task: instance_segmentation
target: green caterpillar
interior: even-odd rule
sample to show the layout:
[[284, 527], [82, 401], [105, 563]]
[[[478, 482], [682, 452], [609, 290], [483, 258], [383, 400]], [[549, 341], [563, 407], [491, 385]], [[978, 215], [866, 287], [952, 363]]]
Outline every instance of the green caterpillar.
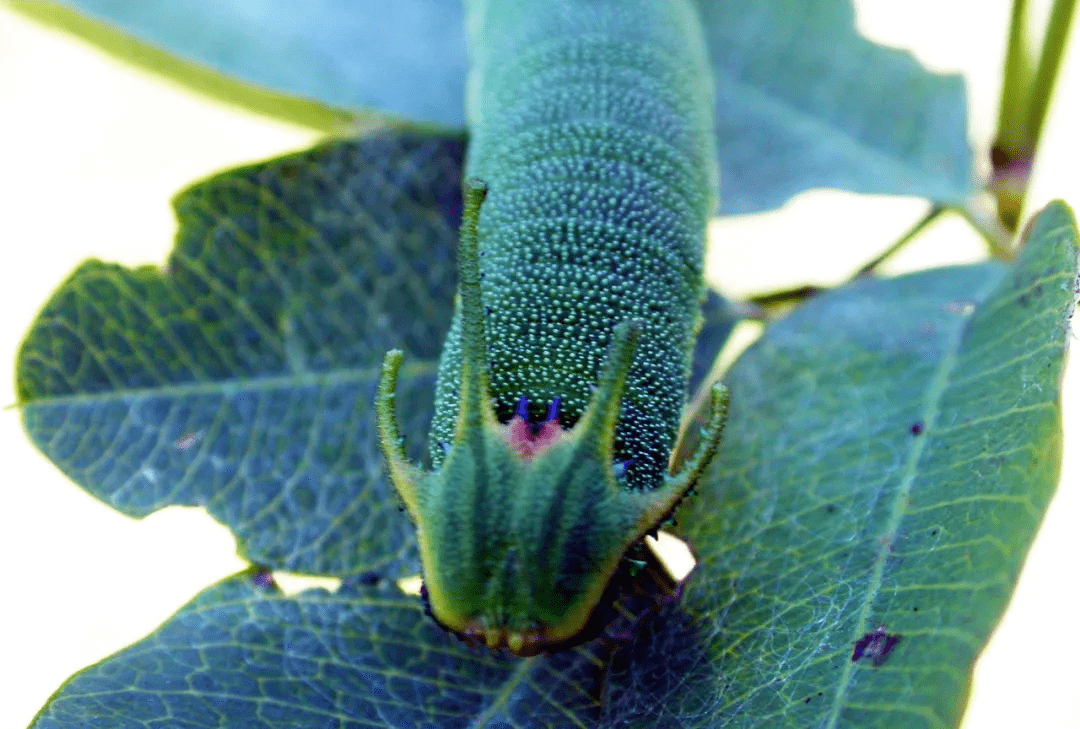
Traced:
[[407, 462], [392, 409], [401, 354], [391, 351], [384, 362], [377, 404], [380, 438], [391, 478], [416, 525], [431, 613], [449, 630], [525, 656], [570, 643], [585, 625], [627, 549], [668, 515], [699, 477], [718, 446], [726, 409], [726, 392], [714, 387], [710, 422], [698, 450], [677, 476], [667, 472], [687, 391], [689, 366], [703, 289], [704, 230], [716, 203], [718, 181], [712, 115], [712, 80], [697, 12], [688, 0], [470, 0], [466, 5], [472, 52], [467, 108], [470, 131], [461, 240], [458, 308], [440, 362], [431, 444], [433, 473]]

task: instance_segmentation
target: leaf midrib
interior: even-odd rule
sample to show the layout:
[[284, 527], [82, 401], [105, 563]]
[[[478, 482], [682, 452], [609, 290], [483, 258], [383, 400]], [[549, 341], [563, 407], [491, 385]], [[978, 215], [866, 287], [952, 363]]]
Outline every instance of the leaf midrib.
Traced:
[[[15, 404], [20, 409], [49, 406], [74, 405], [147, 397], [204, 395], [208, 394], [254, 392], [279, 389], [291, 385], [299, 387], [333, 385], [352, 382], [376, 381], [380, 371], [381, 363], [374, 363], [370, 366], [339, 369], [326, 372], [292, 372], [270, 376], [255, 376], [244, 379], [226, 379], [207, 381], [198, 381], [141, 388], [117, 389], [94, 393], [79, 393], [43, 397]], [[407, 378], [428, 376], [434, 374], [438, 362], [429, 360], [414, 360], [402, 367], [402, 375]]]
[[[950, 376], [957, 368], [964, 339], [971, 322], [1004, 279], [1005, 271], [997, 279], [987, 284], [978, 294], [979, 306], [958, 322], [947, 348], [924, 399], [923, 411], [924, 437], [915, 438], [906, 460], [901, 469], [901, 478], [893, 499], [892, 509], [881, 535], [888, 538], [877, 540], [880, 544], [858, 619], [850, 636], [848, 645], [854, 645], [859, 638], [872, 630], [869, 619], [874, 603], [882, 588], [885, 569], [890, 552], [906, 513], [906, 507], [922, 456], [934, 432], [934, 428], [941, 413], [941, 402], [952, 383]], [[838, 726], [841, 712], [849, 706], [845, 701], [856, 663], [845, 659], [842, 671], [824, 727], [834, 729]]]

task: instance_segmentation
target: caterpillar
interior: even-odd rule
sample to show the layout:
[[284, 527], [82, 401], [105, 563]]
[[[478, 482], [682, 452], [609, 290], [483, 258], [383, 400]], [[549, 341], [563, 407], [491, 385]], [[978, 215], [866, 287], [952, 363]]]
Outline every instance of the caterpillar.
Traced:
[[726, 412], [726, 391], [715, 385], [706, 435], [678, 474], [667, 472], [683, 408], [703, 286], [704, 231], [718, 199], [711, 78], [697, 9], [687, 0], [562, 0], [529, 4], [516, 0], [468, 0], [466, 8], [471, 48], [466, 107], [469, 132], [459, 256], [459, 297], [439, 366], [430, 439], [432, 471], [407, 461], [392, 404], [403, 353], [394, 350], [385, 357], [375, 406], [380, 442], [391, 479], [416, 527], [430, 612], [445, 628], [491, 647], [527, 656], [571, 644], [582, 630], [628, 549], [667, 516], [701, 475], [718, 447]]

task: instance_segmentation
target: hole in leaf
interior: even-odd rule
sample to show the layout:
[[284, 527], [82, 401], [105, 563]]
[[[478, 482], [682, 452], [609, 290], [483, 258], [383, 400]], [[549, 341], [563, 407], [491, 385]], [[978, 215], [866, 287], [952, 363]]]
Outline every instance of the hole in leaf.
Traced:
[[658, 531], [656, 537], [645, 536], [645, 543], [653, 554], [660, 562], [672, 580], [676, 583], [682, 582], [696, 566], [696, 560], [686, 542], [664, 531]]

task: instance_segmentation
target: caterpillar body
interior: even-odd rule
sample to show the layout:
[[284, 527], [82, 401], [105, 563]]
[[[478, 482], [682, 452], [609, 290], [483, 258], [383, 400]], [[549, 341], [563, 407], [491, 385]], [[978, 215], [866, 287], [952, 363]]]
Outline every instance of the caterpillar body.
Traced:
[[683, 406], [701, 296], [705, 231], [717, 195], [711, 77], [696, 9], [688, 0], [558, 0], [538, 4], [512, 0], [467, 0], [471, 55], [467, 109], [470, 131], [459, 264], [459, 304], [441, 357], [430, 441], [433, 472], [425, 472], [405, 458], [392, 408], [401, 352], [387, 354], [377, 402], [377, 421], [390, 476], [416, 525], [429, 604], [434, 617], [450, 630], [526, 656], [568, 643], [581, 631], [628, 548], [666, 516], [696, 481], [718, 447], [727, 395], [717, 386], [706, 438], [678, 475], [667, 472]]

